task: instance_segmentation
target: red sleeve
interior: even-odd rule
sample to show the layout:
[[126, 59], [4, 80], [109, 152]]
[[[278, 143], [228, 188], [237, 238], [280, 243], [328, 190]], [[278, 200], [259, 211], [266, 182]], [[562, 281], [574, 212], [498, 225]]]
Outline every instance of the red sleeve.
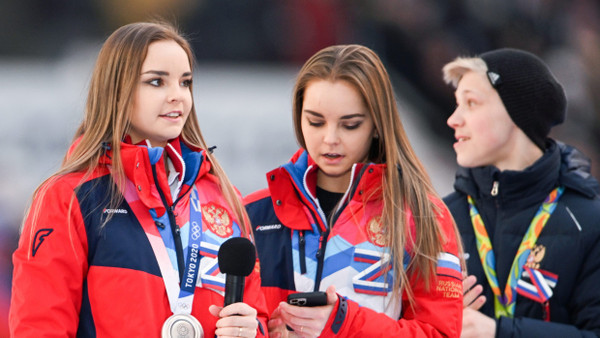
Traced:
[[268, 336], [268, 328], [267, 324], [268, 320], [268, 312], [265, 297], [261, 287], [260, 270], [258, 259], [257, 259], [254, 271], [245, 279], [244, 300], [245, 303], [257, 310], [257, 319], [259, 322], [259, 327], [257, 331], [257, 337]]
[[[257, 310], [257, 318], [259, 325], [257, 332], [257, 337], [264, 337], [268, 336], [268, 328], [267, 324], [269, 316], [267, 306], [266, 299], [261, 286], [260, 269], [260, 263], [257, 255], [255, 266], [253, 272], [245, 279], [244, 296], [244, 302]], [[250, 226], [250, 221], [247, 219], [248, 228], [246, 229], [249, 234], [252, 234], [252, 230]], [[243, 202], [242, 198], [238, 190], [238, 198]]]
[[[437, 275], [428, 289], [422, 281], [418, 282], [412, 277], [411, 282], [414, 298], [414, 308], [412, 308], [404, 296], [403, 301], [403, 314], [399, 320], [395, 320], [382, 313], [378, 313], [368, 308], [359, 306], [356, 302], [345, 299], [339, 299], [320, 337], [338, 336], [349, 337], [359, 337], [379, 335], [386, 336], [427, 337], [459, 337], [461, 332], [463, 307], [462, 302], [462, 283], [459, 263], [458, 270], [443, 266], [441, 257], [438, 261]], [[443, 236], [443, 255], [455, 263], [459, 256], [455, 227], [452, 217], [446, 207], [442, 205], [441, 212], [438, 217]]]
[[9, 322], [12, 337], [74, 337], [77, 331], [82, 295], [82, 287], [87, 268], [87, 239], [78, 202], [74, 194], [73, 187], [59, 179], [43, 186], [46, 190], [45, 197], [36, 197], [24, 225], [17, 250], [13, 253], [13, 262], [14, 268], [12, 286], [12, 295]]

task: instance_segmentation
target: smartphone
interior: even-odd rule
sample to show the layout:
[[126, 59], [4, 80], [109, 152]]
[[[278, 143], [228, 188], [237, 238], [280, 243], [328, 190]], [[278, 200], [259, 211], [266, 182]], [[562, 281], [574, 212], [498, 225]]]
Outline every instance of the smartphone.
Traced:
[[304, 292], [296, 293], [288, 295], [287, 299], [287, 303], [291, 305], [307, 307], [322, 306], [327, 304], [327, 296], [326, 292], [318, 291], [320, 292]]
[[[326, 305], [327, 303], [327, 296], [326, 292], [317, 291], [319, 292], [302, 292], [291, 294], [287, 296], [287, 303], [295, 306], [310, 307]], [[294, 331], [290, 326], [286, 325], [286, 328], [290, 331]]]

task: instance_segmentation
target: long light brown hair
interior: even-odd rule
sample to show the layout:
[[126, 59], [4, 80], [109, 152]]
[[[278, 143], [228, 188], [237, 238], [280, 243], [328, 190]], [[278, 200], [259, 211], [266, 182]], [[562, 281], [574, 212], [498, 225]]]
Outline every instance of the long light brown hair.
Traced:
[[[123, 198], [119, 191], [126, 179], [120, 152], [121, 142], [130, 130], [133, 100], [139, 81], [142, 65], [146, 57], [149, 45], [158, 41], [168, 40], [176, 42], [187, 53], [190, 69], [193, 69], [194, 59], [192, 50], [186, 39], [170, 24], [163, 22], [148, 23], [147, 22], [129, 24], [119, 28], [108, 37], [100, 50], [90, 82], [84, 117], [74, 136], [75, 145], [65, 157], [61, 167], [48, 181], [68, 173], [85, 172], [84, 178], [89, 177], [98, 165], [108, 145], [112, 149], [111, 173], [114, 184], [111, 188], [111, 205], [118, 205]], [[242, 231], [246, 236], [249, 228], [247, 215], [235, 189], [215, 157], [208, 151], [198, 123], [195, 108], [192, 102], [191, 111], [181, 133], [181, 137], [185, 143], [198, 148], [206, 149], [206, 154], [211, 164], [211, 171], [219, 180], [222, 193], [239, 220]], [[38, 188], [35, 194], [44, 194], [44, 189]], [[191, 84], [189, 90], [193, 93]]]
[[[379, 137], [372, 140], [368, 161], [376, 163], [387, 163], [386, 172], [381, 185], [384, 203], [381, 221], [384, 227], [385, 242], [393, 258], [393, 265], [395, 273], [393, 294], [397, 297], [405, 291], [412, 305], [413, 299], [408, 273], [412, 271], [429, 286], [435, 272], [438, 254], [442, 251], [442, 236], [436, 217], [437, 208], [430, 198], [438, 198], [427, 174], [423, 166], [413, 151], [400, 119], [392, 86], [387, 72], [378, 56], [369, 48], [358, 45], [336, 45], [320, 50], [307, 61], [299, 72], [293, 94], [293, 119], [297, 141], [306, 150], [305, 142], [301, 128], [301, 120], [304, 96], [307, 86], [314, 80], [345, 81], [354, 86], [360, 93], [370, 113]], [[405, 247], [410, 237], [405, 209], [411, 210], [416, 226], [415, 243], [411, 243], [411, 261], [406, 272], [403, 266]]]

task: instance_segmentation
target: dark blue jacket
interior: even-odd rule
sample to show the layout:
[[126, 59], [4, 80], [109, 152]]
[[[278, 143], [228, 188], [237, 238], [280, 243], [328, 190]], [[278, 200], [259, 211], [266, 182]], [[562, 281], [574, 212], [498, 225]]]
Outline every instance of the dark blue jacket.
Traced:
[[[577, 150], [559, 142], [551, 141], [545, 153], [536, 163], [522, 171], [499, 171], [496, 167], [459, 168], [454, 186], [455, 192], [443, 198], [455, 219], [464, 242], [468, 273], [476, 276], [479, 283], [483, 284], [487, 302], [479, 311], [494, 318], [494, 296], [485, 276], [476, 246], [476, 241], [470, 216], [467, 195], [472, 196], [484, 222], [492, 243], [500, 289], [504, 290], [508, 274], [518, 247], [533, 217], [543, 201], [556, 186], [564, 186], [565, 190], [548, 222], [539, 237], [528, 264], [557, 275], [558, 280], [549, 301], [550, 322], [544, 321], [545, 305], [517, 294], [515, 318], [501, 317], [497, 322], [496, 337], [594, 337], [600, 334], [600, 214], [599, 183], [590, 173], [590, 162]], [[497, 185], [497, 195], [492, 195], [493, 185]]]

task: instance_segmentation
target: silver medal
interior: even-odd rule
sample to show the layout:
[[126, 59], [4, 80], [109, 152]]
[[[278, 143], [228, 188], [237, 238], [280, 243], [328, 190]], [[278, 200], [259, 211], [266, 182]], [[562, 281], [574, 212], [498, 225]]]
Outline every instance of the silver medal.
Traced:
[[167, 319], [163, 325], [162, 330], [162, 338], [203, 338], [204, 334], [202, 326], [196, 318], [190, 315], [186, 314], [174, 314]]

